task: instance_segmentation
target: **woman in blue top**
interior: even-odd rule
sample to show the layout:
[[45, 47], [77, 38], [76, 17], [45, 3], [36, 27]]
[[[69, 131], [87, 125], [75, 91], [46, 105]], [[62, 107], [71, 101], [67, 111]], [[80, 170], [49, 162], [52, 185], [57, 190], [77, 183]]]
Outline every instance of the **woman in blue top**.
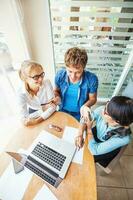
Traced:
[[66, 53], [65, 54], [65, 62], [66, 68], [58, 71], [55, 77], [55, 95], [56, 99], [60, 98], [61, 99], [61, 103], [58, 110], [68, 113], [74, 117], [78, 120], [80, 120], [80, 109], [82, 106], [82, 115], [86, 116], [86, 112], [84, 111], [83, 106], [87, 106], [90, 107], [96, 103], [97, 97], [98, 80], [96, 75], [88, 71], [84, 71], [88, 60], [87, 53], [84, 49], [76, 48], [78, 47], [75, 47], [68, 49]]
[[126, 145], [130, 142], [131, 138], [131, 131], [129, 127], [129, 126], [133, 121], [133, 99], [123, 96], [115, 96], [104, 106], [98, 107], [95, 111], [91, 113], [91, 116], [93, 120], [89, 120], [86, 122], [83, 120], [81, 120], [81, 124], [79, 130], [79, 134], [77, 138], [76, 136], [75, 142], [78, 147], [81, 148], [83, 144], [83, 132], [85, 129], [87, 124], [90, 130], [92, 123], [95, 119], [96, 125], [96, 127], [92, 128], [92, 135], [93, 137], [89, 142], [88, 146], [90, 151], [94, 156], [95, 162], [99, 162], [102, 166], [106, 167], [110, 161], [112, 159], [117, 155], [120, 150], [121, 147]]

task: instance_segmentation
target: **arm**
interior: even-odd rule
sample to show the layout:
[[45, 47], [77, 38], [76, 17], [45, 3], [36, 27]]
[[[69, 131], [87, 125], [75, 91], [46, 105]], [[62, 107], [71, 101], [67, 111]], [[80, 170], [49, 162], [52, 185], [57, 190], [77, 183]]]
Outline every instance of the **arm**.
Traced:
[[56, 110], [56, 106], [54, 104], [50, 106], [46, 111], [40, 113], [42, 114], [38, 117], [34, 118], [30, 118], [32, 114], [27, 117], [28, 118], [23, 119], [23, 122], [25, 126], [28, 126], [35, 125], [45, 120], [53, 114]]
[[84, 122], [83, 124], [81, 123], [79, 127], [78, 135], [75, 139], [75, 144], [78, 148], [82, 148], [84, 144], [83, 134], [86, 129], [86, 125]]
[[23, 122], [26, 127], [27, 126], [35, 125], [45, 120], [41, 117], [39, 117], [35, 119], [33, 118], [34, 119], [26, 118]]
[[88, 102], [87, 100], [83, 106], [91, 107], [92, 106], [96, 103], [97, 99], [97, 93], [91, 94], [91, 93], [87, 96], [89, 96]]
[[56, 87], [54, 90], [54, 95], [55, 97], [51, 100], [57, 105], [58, 105], [62, 102], [61, 101], [60, 89]]
[[96, 103], [97, 99], [97, 93], [93, 93], [95, 94], [89, 94], [89, 100], [85, 102], [85, 105], [84, 103], [80, 110], [81, 116], [83, 116], [86, 122], [88, 119], [88, 113], [90, 110], [90, 108], [88, 107], [90, 107]]
[[61, 72], [62, 71], [58, 71], [55, 77], [55, 82], [54, 95], [55, 96], [54, 101], [56, 104], [57, 105], [59, 105], [61, 102], [61, 97], [60, 84], [60, 78], [62, 77]]
[[56, 102], [54, 102], [53, 98], [54, 100], [54, 93], [52, 85], [50, 81], [51, 80], [47, 80], [45, 87], [47, 96], [47, 101], [51, 103], [45, 104], [47, 105], [42, 106], [43, 113], [40, 115], [44, 120], [51, 116], [56, 110], [56, 104], [57, 106]]
[[[43, 111], [43, 106], [41, 109], [41, 105], [38, 110], [30, 114], [29, 115], [29, 110], [27, 104], [27, 95], [24, 93], [19, 93], [19, 98], [18, 100], [20, 109], [21, 117], [23, 124], [27, 126], [32, 125], [34, 125], [39, 123], [46, 119], [54, 112], [55, 112], [56, 109], [56, 105], [54, 104], [50, 104], [49, 107], [48, 107], [44, 110]], [[49, 99], [53, 98], [54, 94], [52, 86], [49, 80], [46, 83], [46, 85], [47, 95], [46, 95], [48, 100], [51, 100]]]
[[130, 142], [130, 137], [129, 135], [122, 138], [120, 137], [113, 137], [103, 142], [99, 143], [98, 143], [93, 139], [90, 140], [88, 146], [93, 156], [94, 155], [99, 155], [103, 154], [108, 153], [120, 147], [124, 146]]
[[97, 93], [98, 83], [98, 79], [96, 75], [94, 74], [90, 74], [92, 75], [89, 75], [88, 79], [89, 81], [88, 90], [89, 88], [88, 93], [88, 99], [81, 108], [81, 116], [85, 117], [87, 121], [88, 117], [88, 112], [87, 108], [90, 107], [96, 103], [97, 99]]

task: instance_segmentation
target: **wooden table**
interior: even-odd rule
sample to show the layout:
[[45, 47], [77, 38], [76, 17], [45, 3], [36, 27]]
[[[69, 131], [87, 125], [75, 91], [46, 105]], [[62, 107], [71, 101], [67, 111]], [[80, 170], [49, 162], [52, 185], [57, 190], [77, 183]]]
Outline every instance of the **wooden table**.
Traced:
[[[47, 185], [53, 193], [54, 193], [58, 200], [96, 200], [97, 198], [96, 183], [95, 166], [94, 162], [93, 157], [90, 153], [87, 147], [88, 141], [88, 137], [85, 142], [84, 150], [83, 163], [82, 165], [76, 164], [77, 163], [72, 163], [65, 178], [58, 187], [57, 189], [44, 182], [43, 180], [38, 177], [34, 175], [33, 176], [24, 195], [23, 200], [32, 200], [37, 193], [40, 188], [44, 185], [42, 184], [47, 184]], [[9, 143], [6, 148], [6, 150], [11, 151], [16, 151], [21, 148], [27, 149], [42, 130], [44, 129], [59, 137], [61, 137], [64, 131], [60, 132], [60, 133], [48, 128], [48, 125], [52, 123], [61, 127], [62, 127], [64, 130], [65, 126], [69, 126], [77, 128], [79, 127], [79, 123], [74, 118], [67, 114], [62, 112], [56, 112], [48, 119], [38, 125], [30, 127], [26, 127], [22, 126], [16, 133]], [[0, 155], [0, 175], [3, 175], [2, 174], [8, 165], [11, 160], [11, 158], [5, 153], [4, 153]]]

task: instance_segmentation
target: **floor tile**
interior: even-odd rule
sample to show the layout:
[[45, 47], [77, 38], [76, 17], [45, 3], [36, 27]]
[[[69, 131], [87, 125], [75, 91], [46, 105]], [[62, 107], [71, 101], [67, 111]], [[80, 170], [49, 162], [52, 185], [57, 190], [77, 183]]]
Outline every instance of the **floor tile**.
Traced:
[[119, 163], [118, 163], [113, 171], [109, 174], [105, 174], [105, 172], [103, 172], [96, 164], [96, 169], [97, 181], [97, 185], [100, 186], [105, 186], [120, 187], [125, 187], [125, 184], [124, 179], [122, 175], [122, 171]]
[[123, 174], [126, 187], [131, 188], [133, 188], [133, 156], [125, 156], [123, 155], [120, 160], [120, 163], [122, 171]]
[[127, 190], [128, 194], [128, 199], [131, 200], [133, 199], [133, 189], [129, 189]]
[[98, 196], [97, 200], [128, 200], [128, 195], [126, 189], [117, 188], [113, 188], [107, 187], [109, 188], [103, 187], [98, 187]]
[[128, 146], [124, 152], [123, 155], [133, 155], [133, 140]]

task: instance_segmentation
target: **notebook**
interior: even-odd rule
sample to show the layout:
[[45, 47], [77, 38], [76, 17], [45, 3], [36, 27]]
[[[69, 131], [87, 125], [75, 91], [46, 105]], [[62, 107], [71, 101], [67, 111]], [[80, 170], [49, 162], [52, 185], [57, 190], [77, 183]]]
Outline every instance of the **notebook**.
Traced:
[[68, 142], [53, 135], [48, 132], [44, 131], [42, 131], [32, 144], [28, 151], [28, 155], [24, 155], [13, 152], [6, 152], [9, 154], [20, 163], [24, 166], [31, 170], [34, 173], [40, 177], [51, 185], [55, 187], [59, 187], [58, 186], [65, 177], [66, 174], [74, 155], [76, 151], [76, 147], [75, 145]]

